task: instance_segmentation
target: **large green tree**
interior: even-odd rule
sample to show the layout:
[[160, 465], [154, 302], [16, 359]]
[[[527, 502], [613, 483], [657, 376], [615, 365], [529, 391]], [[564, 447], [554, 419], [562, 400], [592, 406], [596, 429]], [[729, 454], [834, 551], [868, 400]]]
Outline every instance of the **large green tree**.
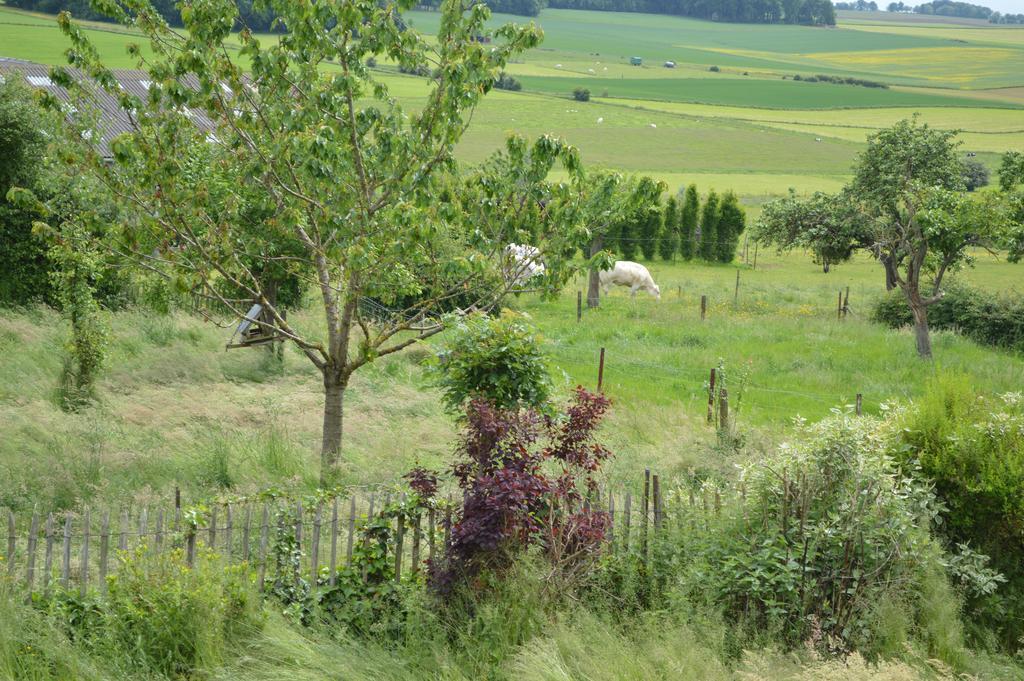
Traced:
[[840, 261], [855, 249], [865, 249], [885, 265], [887, 286], [897, 285], [905, 295], [913, 315], [917, 352], [922, 358], [932, 357], [927, 308], [942, 297], [942, 283], [947, 273], [971, 262], [969, 249], [974, 246], [997, 247], [1015, 244], [1021, 231], [1003, 194], [997, 193], [967, 194], [963, 182], [963, 168], [954, 139], [956, 132], [935, 130], [914, 120], [903, 120], [868, 137], [868, 145], [855, 162], [853, 181], [837, 196], [816, 195], [802, 204], [791, 197], [765, 207], [758, 230], [760, 239], [778, 244], [802, 245]]
[[42, 113], [34, 103], [31, 91], [20, 79], [11, 77], [0, 82], [0, 251], [3, 255], [3, 265], [0, 269], [0, 303], [22, 305], [36, 300], [49, 299], [50, 285], [46, 243], [32, 233], [32, 224], [36, 216], [31, 209], [8, 202], [5, 198], [11, 189], [17, 187], [36, 189], [43, 173], [46, 142]]
[[[372, 0], [326, 0], [314, 3], [272, 0], [266, 4], [289, 29], [276, 41], [264, 41], [244, 30], [237, 38], [230, 33], [238, 18], [236, 4], [222, 0], [194, 0], [180, 7], [185, 31], [172, 31], [146, 0], [103, 3], [104, 10], [149, 39], [147, 56], [137, 64], [148, 72], [148, 96], [142, 99], [120, 89], [84, 32], [64, 13], [58, 22], [71, 41], [70, 62], [93, 78], [82, 82], [57, 69], [51, 77], [68, 88], [77, 111], [90, 110], [94, 83], [116, 98], [136, 122], [136, 129], [112, 141], [113, 163], [103, 163], [95, 135], [83, 134], [84, 115], [68, 125], [66, 143], [86, 147], [80, 171], [96, 177], [124, 204], [127, 219], [109, 239], [118, 250], [185, 289], [213, 298], [241, 317], [253, 299], [266, 309], [265, 329], [295, 344], [322, 375], [324, 395], [321, 479], [325, 484], [335, 480], [342, 447], [345, 394], [353, 372], [379, 358], [400, 351], [441, 330], [439, 311], [456, 296], [477, 309], [494, 309], [513, 285], [500, 275], [511, 223], [505, 212], [523, 206], [554, 164], [561, 161], [579, 187], [574, 152], [547, 139], [503, 163], [473, 186], [457, 177], [453, 151], [476, 108], [510, 58], [537, 44], [541, 35], [533, 26], [487, 29], [488, 7], [455, 0], [443, 3], [436, 42], [406, 28], [398, 13], [412, 1], [385, 4]], [[290, 260], [290, 270], [318, 291], [323, 325], [304, 329], [290, 323], [270, 298], [258, 264]], [[417, 111], [406, 112], [379, 77], [365, 66], [369, 59], [387, 58], [405, 69], [432, 69], [426, 95]], [[237, 199], [213, 201], [206, 187], [194, 184], [193, 150], [204, 143], [219, 147], [213, 161], [229, 178]], [[466, 192], [480, 198], [490, 192], [496, 200], [480, 214], [454, 209]], [[368, 298], [396, 308], [390, 316], [367, 316], [361, 304]], [[576, 222], [568, 221], [546, 258], [564, 253]], [[200, 132], [193, 123], [196, 111], [213, 121], [213, 130]], [[225, 284], [249, 300], [231, 300], [222, 293]], [[510, 190], [502, 185], [510, 175], [526, 182]], [[452, 192], [452, 202], [436, 201], [440, 191]], [[247, 224], [245, 216], [258, 216], [258, 224]]]
[[663, 214], [660, 203], [656, 202], [648, 207], [641, 216], [640, 243], [644, 258], [649, 261], [654, 259], [658, 251], [659, 245], [664, 227]]
[[698, 254], [701, 259], [711, 262], [715, 260], [718, 236], [719, 208], [719, 199], [717, 193], [712, 189], [708, 193], [701, 211], [699, 244], [698, 249]]
[[686, 190], [680, 213], [680, 253], [684, 260], [692, 260], [697, 250], [696, 240], [699, 222], [700, 205], [698, 189], [695, 184], [690, 184]]
[[678, 202], [675, 196], [669, 196], [664, 207], [663, 220], [663, 228], [658, 246], [661, 257], [667, 261], [673, 260], [679, 248], [680, 239], [679, 234], [679, 209]]
[[718, 231], [716, 249], [717, 260], [722, 263], [729, 263], [734, 261], [739, 242], [739, 238], [746, 226], [746, 216], [734, 192], [728, 190], [723, 196], [719, 211]]

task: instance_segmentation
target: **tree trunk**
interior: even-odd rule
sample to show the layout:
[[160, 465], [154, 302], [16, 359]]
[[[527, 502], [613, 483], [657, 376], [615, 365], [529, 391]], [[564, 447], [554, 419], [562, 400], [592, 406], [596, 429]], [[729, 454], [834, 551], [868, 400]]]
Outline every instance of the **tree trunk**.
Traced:
[[[600, 300], [600, 287], [599, 272], [596, 267], [591, 267], [589, 271], [589, 277], [587, 299], [587, 304], [588, 308], [598, 308]], [[603, 249], [603, 235], [598, 235], [593, 239], [590, 249], [590, 256], [593, 257]]]
[[910, 299], [909, 301], [913, 317], [917, 351], [921, 358], [930, 359], [932, 355], [929, 327], [928, 323], [926, 306], [919, 300]]
[[331, 487], [336, 481], [342, 442], [343, 428], [343, 402], [346, 386], [339, 376], [328, 368], [324, 374], [325, 403], [324, 407], [320, 483], [323, 488]]
[[890, 258], [883, 256], [879, 258], [885, 268], [885, 280], [886, 290], [890, 291], [897, 287], [897, 279], [895, 266]]

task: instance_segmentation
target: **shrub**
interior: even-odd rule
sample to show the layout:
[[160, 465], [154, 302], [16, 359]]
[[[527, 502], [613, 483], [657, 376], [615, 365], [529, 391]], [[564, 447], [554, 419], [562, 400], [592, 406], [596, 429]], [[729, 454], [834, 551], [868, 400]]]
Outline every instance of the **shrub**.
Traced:
[[968, 191], [974, 191], [988, 185], [990, 180], [990, 174], [988, 168], [980, 162], [972, 158], [968, 159], [963, 162], [964, 170], [963, 176], [965, 186]]
[[116, 575], [109, 577], [107, 598], [98, 599], [90, 594], [82, 598], [77, 591], [59, 591], [49, 598], [42, 598], [36, 602], [72, 641], [116, 661], [119, 667], [135, 676], [151, 673], [173, 678], [190, 677], [200, 668], [209, 668], [223, 661], [230, 645], [258, 630], [262, 620], [247, 571], [239, 565], [226, 569], [214, 555], [201, 555], [195, 568], [187, 566], [181, 550], [152, 556], [141, 549], [125, 557]]
[[590, 93], [589, 89], [578, 87], [573, 90], [573, 96], [574, 100], [581, 102], [586, 102], [590, 100]]
[[[994, 631], [1003, 645], [1013, 650], [1024, 635], [1024, 624], [1018, 615], [1024, 611], [1024, 514], [1024, 400], [1018, 392], [993, 399], [979, 398], [966, 376], [939, 374], [927, 384], [924, 396], [902, 415], [898, 439], [891, 446], [905, 464], [919, 466], [922, 473], [935, 482], [936, 493], [945, 506], [941, 528], [951, 546], [958, 546], [957, 556], [950, 560], [950, 570], [964, 589], [975, 633], [986, 627]], [[993, 572], [1003, 572], [1009, 583], [1001, 586]], [[993, 559], [990, 566], [986, 554]]]
[[[931, 328], [954, 330], [980, 343], [1024, 352], [1024, 296], [1009, 292], [995, 294], [974, 289], [962, 283], [954, 282], [944, 287], [945, 294], [938, 302], [928, 307], [928, 320]], [[892, 328], [898, 328], [912, 324], [912, 317], [904, 295], [897, 289], [876, 301], [871, 316], [874, 321], [885, 324]]]
[[494, 319], [479, 313], [468, 316], [454, 328], [446, 345], [446, 349], [433, 371], [436, 385], [442, 389], [445, 404], [453, 411], [462, 411], [466, 403], [475, 398], [486, 399], [501, 409], [518, 409], [524, 407], [542, 407], [547, 401], [550, 389], [550, 380], [537, 336], [520, 317], [509, 311]]
[[436, 591], [446, 597], [482, 590], [489, 581], [479, 579], [485, 573], [500, 579], [530, 547], [539, 548], [553, 568], [551, 578], [564, 585], [585, 573], [603, 542], [608, 515], [581, 505], [585, 496], [596, 489], [595, 475], [611, 452], [594, 441], [594, 432], [609, 405], [607, 398], [578, 387], [562, 419], [545, 418], [534, 410], [505, 411], [482, 399], [473, 400], [468, 407], [465, 430], [459, 448], [459, 458], [452, 471], [463, 493], [463, 505], [451, 529], [451, 539], [442, 561], [430, 568], [431, 583]]
[[495, 88], [504, 90], [515, 91], [519, 91], [522, 89], [522, 85], [517, 79], [503, 71], [499, 75], [494, 84]]
[[693, 592], [710, 590], [732, 619], [764, 627], [778, 627], [790, 642], [812, 639], [827, 651], [852, 650], [872, 638], [872, 607], [887, 598], [914, 604], [918, 586], [928, 579], [925, 568], [939, 564], [940, 549], [928, 530], [940, 511], [928, 485], [904, 474], [886, 451], [886, 424], [875, 419], [841, 414], [800, 430], [798, 443], [783, 445], [775, 455], [742, 471], [746, 492], [723, 519], [721, 530], [709, 536], [703, 565], [691, 574]]
[[720, 68], [716, 65], [712, 65], [708, 70], [711, 72], [720, 72]]
[[369, 68], [374, 68], [377, 66], [377, 62], [375, 58], [371, 56], [366, 61], [366, 66]]

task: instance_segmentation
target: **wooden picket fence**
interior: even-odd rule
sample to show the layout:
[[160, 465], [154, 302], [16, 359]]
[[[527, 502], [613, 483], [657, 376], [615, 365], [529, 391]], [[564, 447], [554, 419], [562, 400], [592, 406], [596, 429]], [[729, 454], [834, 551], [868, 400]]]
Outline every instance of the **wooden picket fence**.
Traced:
[[[254, 571], [259, 590], [271, 579], [305, 579], [313, 591], [322, 583], [334, 586], [339, 570], [351, 563], [360, 527], [380, 514], [380, 509], [405, 496], [380, 491], [352, 490], [345, 495], [326, 500], [312, 508], [304, 508], [302, 502], [279, 499], [265, 502], [225, 503], [209, 506], [201, 513], [175, 508], [169, 511], [141, 509], [135, 513], [84, 510], [80, 513], [38, 514], [19, 519], [11, 510], [7, 512], [6, 552], [0, 562], [10, 582], [19, 584], [31, 592], [59, 587], [78, 590], [84, 595], [93, 588], [104, 594], [108, 576], [118, 572], [123, 554], [140, 549], [158, 553], [174, 550], [182, 551], [190, 566], [201, 550], [219, 557], [227, 564], [246, 564]], [[646, 555], [650, 536], [661, 530], [669, 516], [687, 509], [678, 489], [670, 502], [658, 476], [646, 470], [641, 493], [635, 500], [631, 492], [597, 492], [584, 506], [608, 512], [609, 528], [606, 537], [611, 550], [638, 550]], [[417, 574], [448, 543], [452, 514], [450, 502], [403, 518], [389, 518], [396, 542], [388, 559], [394, 561], [394, 579], [399, 580]], [[298, 568], [275, 563], [272, 544], [275, 533], [288, 533], [293, 539], [302, 559]], [[709, 512], [708, 494], [698, 503], [692, 490], [687, 493], [689, 512]], [[720, 502], [714, 493], [714, 506], [716, 513]]]

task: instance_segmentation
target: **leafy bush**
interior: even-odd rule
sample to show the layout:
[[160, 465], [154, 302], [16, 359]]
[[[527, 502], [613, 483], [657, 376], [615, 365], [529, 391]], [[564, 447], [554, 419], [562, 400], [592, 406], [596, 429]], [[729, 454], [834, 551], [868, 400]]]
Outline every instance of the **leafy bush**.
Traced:
[[519, 80], [503, 71], [499, 75], [495, 82], [494, 87], [498, 89], [513, 91], [519, 91], [523, 88]]
[[963, 175], [965, 187], [969, 191], [974, 191], [988, 185], [990, 180], [990, 174], [988, 168], [983, 164], [975, 159], [971, 158], [963, 161], [964, 169]]
[[[994, 399], [979, 398], [966, 376], [940, 374], [927, 385], [925, 396], [902, 415], [899, 436], [893, 447], [903, 461], [920, 466], [922, 473], [935, 481], [936, 493], [945, 506], [941, 529], [951, 545], [962, 545], [950, 564], [951, 571], [964, 587], [976, 635], [984, 626], [995, 631], [1002, 644], [1012, 649], [1019, 645], [1024, 629], [1019, 613], [1024, 612], [1024, 512], [1024, 398], [1017, 392]], [[1009, 583], [1003, 586], [992, 575], [993, 571], [1003, 573]]]
[[[929, 530], [940, 511], [928, 484], [906, 474], [887, 453], [887, 422], [843, 413], [800, 430], [798, 442], [781, 446], [776, 454], [743, 470], [740, 493], [724, 511], [720, 526], [705, 538], [700, 558], [688, 571], [688, 587], [693, 594], [710, 592], [731, 619], [761, 628], [776, 629], [791, 643], [809, 640], [825, 653], [871, 647], [878, 633], [874, 605], [886, 601], [904, 602], [914, 622], [923, 623], [919, 592], [936, 579], [945, 584], [940, 568], [937, 577], [927, 571], [940, 565], [941, 550]], [[953, 598], [944, 617], [956, 621], [956, 604]]]
[[125, 557], [116, 575], [108, 577], [108, 594], [102, 600], [90, 594], [83, 597], [76, 591], [59, 591], [49, 597], [38, 597], [36, 604], [71, 640], [108, 658], [117, 660], [118, 666], [136, 676], [147, 672], [174, 678], [191, 677], [199, 668], [210, 668], [223, 660], [231, 643], [242, 639], [259, 629], [262, 619], [247, 571], [241, 566], [225, 568], [214, 555], [200, 555], [197, 567], [188, 567], [181, 551], [152, 555], [141, 549]]
[[[1007, 292], [996, 294], [978, 290], [961, 283], [953, 283], [945, 287], [945, 296], [928, 308], [928, 320], [931, 327], [937, 329], [955, 330], [980, 343], [1024, 352], [1024, 296]], [[872, 314], [873, 321], [885, 324], [892, 328], [898, 328], [912, 324], [912, 316], [905, 297], [901, 291], [895, 290], [876, 301]]]
[[573, 96], [574, 100], [581, 102], [586, 102], [590, 100], [590, 93], [589, 89], [578, 87], [573, 90]]
[[708, 70], [711, 72], [720, 72], [720, 67], [713, 65], [714, 66], [710, 66]]
[[608, 515], [582, 506], [584, 497], [596, 489], [594, 476], [611, 453], [594, 440], [594, 432], [609, 405], [608, 399], [577, 386], [573, 400], [562, 419], [543, 418], [536, 410], [504, 410], [481, 398], [469, 403], [466, 424], [453, 473], [463, 493], [463, 504], [451, 529], [451, 539], [441, 562], [431, 566], [431, 582], [436, 591], [447, 597], [478, 591], [482, 585], [478, 577], [484, 573], [501, 578], [530, 547], [540, 548], [552, 567], [552, 579], [570, 582], [586, 571], [602, 545]]
[[541, 407], [547, 401], [550, 389], [550, 380], [537, 336], [520, 317], [507, 311], [496, 319], [482, 314], [470, 315], [454, 328], [439, 362], [434, 370], [435, 382], [444, 394], [444, 402], [452, 411], [462, 411], [466, 403], [475, 398], [484, 398], [501, 409], [516, 409], [524, 407]]

